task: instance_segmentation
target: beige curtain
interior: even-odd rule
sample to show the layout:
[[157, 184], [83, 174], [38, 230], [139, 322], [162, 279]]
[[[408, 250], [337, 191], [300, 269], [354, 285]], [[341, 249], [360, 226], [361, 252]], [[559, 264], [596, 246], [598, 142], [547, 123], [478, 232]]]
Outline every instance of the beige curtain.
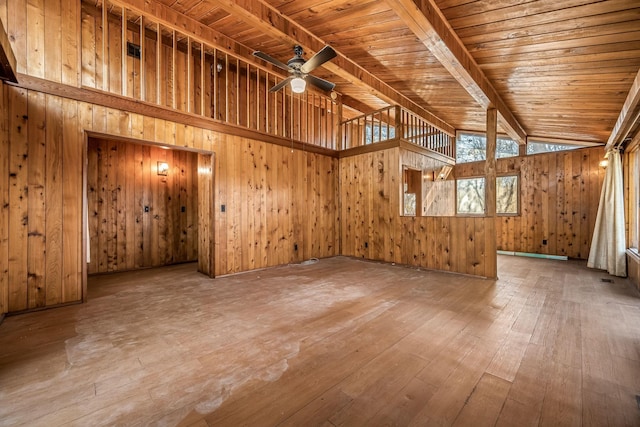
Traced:
[[626, 276], [626, 271], [624, 207], [623, 180], [621, 157], [617, 149], [607, 152], [608, 165], [605, 174], [596, 220], [587, 267], [606, 270], [609, 274], [622, 277]]

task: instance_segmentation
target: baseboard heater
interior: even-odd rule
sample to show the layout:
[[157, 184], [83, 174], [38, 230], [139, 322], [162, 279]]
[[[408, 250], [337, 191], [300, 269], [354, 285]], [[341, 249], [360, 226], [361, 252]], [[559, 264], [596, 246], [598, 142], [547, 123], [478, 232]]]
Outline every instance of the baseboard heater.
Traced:
[[526, 257], [559, 260], [564, 260], [564, 261], [568, 260], [568, 256], [550, 255], [546, 254], [528, 253], [523, 252], [505, 251], [499, 250], [496, 252], [500, 255], [506, 255]]

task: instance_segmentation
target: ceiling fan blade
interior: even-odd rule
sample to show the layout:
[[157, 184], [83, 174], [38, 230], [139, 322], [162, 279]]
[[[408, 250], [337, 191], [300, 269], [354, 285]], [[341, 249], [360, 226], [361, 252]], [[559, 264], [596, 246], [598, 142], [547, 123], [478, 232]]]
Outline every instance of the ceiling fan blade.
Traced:
[[327, 45], [307, 61], [300, 67], [300, 71], [305, 74], [309, 73], [326, 62], [338, 56], [334, 49]]
[[305, 78], [306, 81], [311, 84], [324, 91], [329, 92], [333, 90], [335, 86], [335, 84], [320, 78], [311, 75], [307, 75]]
[[285, 78], [284, 80], [272, 87], [269, 91], [270, 92], [275, 92], [279, 90], [288, 84], [293, 78], [292, 76]]
[[285, 64], [270, 56], [263, 52], [259, 51], [254, 51], [253, 55], [282, 69], [288, 71], [289, 67]]

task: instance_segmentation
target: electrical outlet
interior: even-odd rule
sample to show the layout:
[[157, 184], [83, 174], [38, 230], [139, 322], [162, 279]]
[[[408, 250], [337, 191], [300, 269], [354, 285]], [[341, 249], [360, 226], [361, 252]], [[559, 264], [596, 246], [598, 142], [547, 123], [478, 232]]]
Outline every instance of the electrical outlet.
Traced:
[[542, 242], [543, 245], [547, 245], [548, 242], [547, 239], [543, 239]]
[[294, 243], [294, 251], [298, 251], [298, 244], [296, 243]]
[[144, 206], [144, 212], [146, 213], [150, 212], [150, 207], [148, 206]]
[[368, 242], [365, 242], [364, 245], [365, 248], [368, 248]]
[[185, 206], [181, 206], [181, 212], [184, 213], [186, 212], [186, 208]]
[[222, 204], [220, 207], [220, 211], [222, 212], [226, 212], [226, 205]]

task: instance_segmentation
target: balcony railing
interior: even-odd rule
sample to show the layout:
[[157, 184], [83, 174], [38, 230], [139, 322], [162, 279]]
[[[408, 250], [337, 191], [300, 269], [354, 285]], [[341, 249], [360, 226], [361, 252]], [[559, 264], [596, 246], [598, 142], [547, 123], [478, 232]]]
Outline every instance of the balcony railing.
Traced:
[[346, 149], [388, 141], [400, 139], [434, 151], [450, 158], [454, 158], [454, 138], [450, 135], [437, 128], [420, 116], [399, 106], [391, 106], [341, 122], [341, 148]]
[[337, 131], [340, 119], [338, 103], [324, 94], [308, 90], [301, 94], [294, 94], [288, 85], [273, 94], [269, 89], [283, 80], [283, 75], [271, 71], [271, 67], [252, 62], [207, 38], [207, 34], [199, 35], [177, 25], [163, 20], [142, 10], [145, 1], [129, 2], [118, 0], [104, 0], [96, 1], [82, 0], [82, 85], [187, 113], [203, 116], [224, 123], [329, 149], [337, 149]]

